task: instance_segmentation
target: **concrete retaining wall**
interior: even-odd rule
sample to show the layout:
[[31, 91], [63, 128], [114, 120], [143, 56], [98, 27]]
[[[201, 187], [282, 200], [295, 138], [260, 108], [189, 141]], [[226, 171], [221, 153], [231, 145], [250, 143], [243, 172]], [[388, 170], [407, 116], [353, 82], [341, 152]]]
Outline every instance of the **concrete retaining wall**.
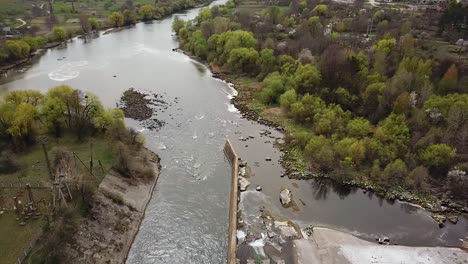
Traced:
[[238, 194], [238, 158], [232, 145], [229, 140], [227, 140], [224, 147], [224, 151], [231, 165], [232, 170], [231, 177], [230, 205], [229, 210], [229, 215], [228, 238], [228, 243], [227, 264], [236, 264], [236, 257], [237, 235], [237, 216]]

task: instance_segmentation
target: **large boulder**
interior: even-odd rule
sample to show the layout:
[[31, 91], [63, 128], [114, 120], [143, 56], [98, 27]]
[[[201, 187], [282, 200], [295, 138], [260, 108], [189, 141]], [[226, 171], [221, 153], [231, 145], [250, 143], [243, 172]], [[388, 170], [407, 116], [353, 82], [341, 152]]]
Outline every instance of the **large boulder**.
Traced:
[[283, 189], [280, 193], [280, 201], [283, 207], [289, 207], [292, 202], [292, 194], [290, 190], [288, 189]]

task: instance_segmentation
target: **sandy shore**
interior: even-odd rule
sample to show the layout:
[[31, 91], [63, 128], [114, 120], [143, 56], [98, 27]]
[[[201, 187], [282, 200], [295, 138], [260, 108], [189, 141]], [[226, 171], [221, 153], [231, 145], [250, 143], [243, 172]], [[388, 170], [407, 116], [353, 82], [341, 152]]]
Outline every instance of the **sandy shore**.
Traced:
[[125, 263], [130, 249], [144, 216], [146, 208], [152, 196], [159, 174], [159, 157], [147, 150], [147, 155], [151, 156], [151, 164], [153, 164], [156, 175], [152, 180], [145, 182], [132, 180], [121, 176], [117, 173], [112, 171], [103, 179], [95, 195], [95, 200], [88, 217], [83, 220], [79, 227], [78, 232], [74, 235], [75, 242], [71, 245], [67, 245], [67, 254], [71, 263], [96, 263], [119, 264]]
[[321, 263], [325, 264], [340, 263], [348, 264], [377, 263], [395, 264], [400, 263], [425, 263], [429, 264], [444, 263], [467, 263], [468, 257], [468, 253], [460, 248], [432, 247], [412, 247], [393, 245], [381, 245], [362, 240], [350, 234], [325, 228], [313, 228], [312, 235], [307, 239], [294, 240], [294, 255], [296, 264]]

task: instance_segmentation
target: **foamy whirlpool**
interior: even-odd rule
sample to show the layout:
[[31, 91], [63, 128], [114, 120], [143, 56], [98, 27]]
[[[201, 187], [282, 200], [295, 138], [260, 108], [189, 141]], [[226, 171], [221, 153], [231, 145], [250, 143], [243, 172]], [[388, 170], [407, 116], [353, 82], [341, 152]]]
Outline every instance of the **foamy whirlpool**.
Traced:
[[88, 65], [88, 61], [78, 61], [74, 62], [69, 62], [61, 66], [57, 69], [53, 71], [48, 74], [49, 79], [61, 82], [73, 79], [79, 76], [80, 74], [79, 68]]

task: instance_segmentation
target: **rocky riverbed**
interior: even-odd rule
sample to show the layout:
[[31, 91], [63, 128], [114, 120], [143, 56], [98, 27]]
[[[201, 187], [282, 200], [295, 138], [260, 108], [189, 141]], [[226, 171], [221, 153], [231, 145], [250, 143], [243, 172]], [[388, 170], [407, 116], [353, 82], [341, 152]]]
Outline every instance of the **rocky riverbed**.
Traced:
[[159, 113], [165, 112], [168, 108], [178, 103], [178, 97], [174, 98], [170, 103], [164, 97], [164, 95], [152, 92], [144, 93], [146, 92], [139, 91], [134, 88], [130, 88], [124, 92], [118, 105], [118, 107], [124, 111], [125, 117], [135, 119], [133, 120], [141, 121], [143, 126], [149, 129], [154, 130], [158, 130], [167, 123], [163, 120], [162, 120], [157, 117]]

